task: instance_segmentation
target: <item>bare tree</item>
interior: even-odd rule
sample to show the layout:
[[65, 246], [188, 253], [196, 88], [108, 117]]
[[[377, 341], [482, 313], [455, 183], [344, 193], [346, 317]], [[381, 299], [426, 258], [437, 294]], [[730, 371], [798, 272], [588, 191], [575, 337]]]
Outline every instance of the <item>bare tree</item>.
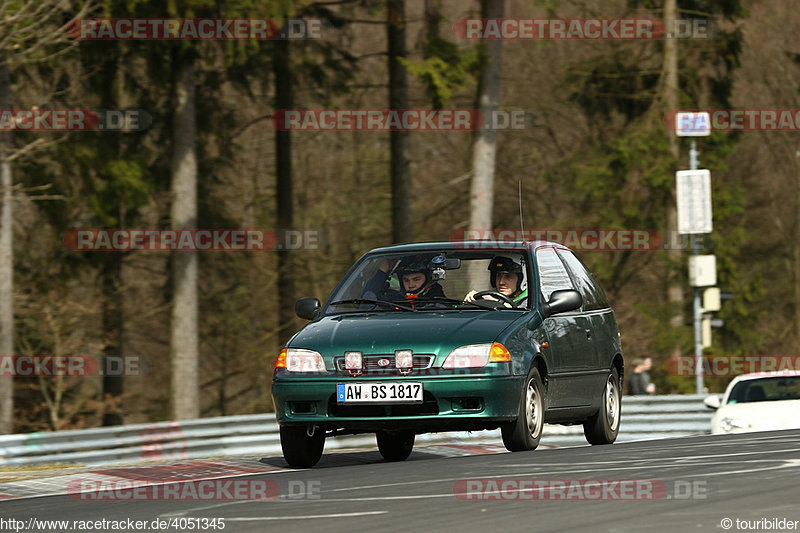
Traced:
[[[172, 418], [176, 420], [195, 418], [199, 416], [198, 359], [198, 307], [197, 284], [198, 260], [196, 251], [177, 251], [172, 256], [173, 293], [171, 327], [171, 374]], [[173, 130], [171, 227], [175, 230], [195, 229], [197, 221], [197, 166], [196, 143], [195, 69], [193, 58], [178, 53], [178, 71], [175, 87], [175, 112]]]
[[[123, 356], [124, 347], [123, 340], [124, 312], [122, 280], [122, 271], [124, 252], [115, 251], [105, 254], [101, 267], [103, 348], [104, 355], [103, 364], [105, 371], [103, 377], [103, 401], [104, 409], [102, 421], [104, 426], [120, 425], [124, 423], [121, 402], [124, 390], [124, 377], [108, 370], [109, 365], [113, 358]], [[128, 105], [126, 72], [128, 68], [124, 53], [125, 43], [121, 40], [117, 45], [114, 57], [115, 81], [108, 93], [113, 93], [111, 100], [117, 109], [125, 109]], [[124, 199], [120, 199], [117, 204], [107, 207], [116, 211], [117, 226], [125, 229], [127, 207]], [[121, 158], [125, 156], [125, 145], [119, 133], [116, 138], [118, 152]]]
[[[2, 197], [0, 204], [0, 357], [13, 355], [14, 351], [13, 269], [13, 247], [12, 228], [13, 224], [12, 207], [12, 179], [11, 164], [9, 158], [11, 150], [10, 133], [0, 133], [0, 193]], [[10, 433], [13, 429], [13, 377], [3, 375], [0, 379], [0, 433]], [[0, 57], [0, 109], [8, 109], [10, 105], [10, 88], [9, 71], [4, 57]]]
[[[493, 221], [494, 187], [497, 146], [497, 132], [491, 128], [481, 128], [475, 132], [472, 149], [472, 174], [469, 209], [469, 228], [478, 229], [491, 229]], [[492, 40], [485, 44], [481, 56], [481, 69], [477, 94], [477, 108], [485, 121], [498, 109], [499, 101], [501, 54], [501, 40]], [[481, 0], [482, 18], [502, 18], [504, 13], [504, 0]], [[485, 272], [473, 264], [469, 274], [473, 287], [485, 282]]]
[[[664, 57], [662, 71], [662, 88], [665, 104], [669, 112], [677, 110], [679, 103], [677, 39], [668, 38], [664, 40]], [[674, 328], [681, 328], [683, 324], [682, 306], [684, 297], [684, 292], [679, 277], [669, 271], [667, 277], [669, 284], [667, 290], [668, 301], [675, 307], [675, 313], [670, 320], [670, 325]], [[671, 195], [667, 208], [666, 235], [670, 235], [677, 230], [677, 208], [675, 195]], [[664, 20], [672, 21], [677, 19], [677, 9], [676, 0], [665, 0], [664, 11]], [[677, 166], [679, 157], [679, 148], [677, 136], [668, 131], [670, 151]], [[669, 264], [667, 268], [671, 270], [681, 259], [681, 250], [677, 247], [670, 247], [668, 251]], [[680, 342], [677, 342], [673, 350], [673, 355], [679, 355], [681, 351]]]
[[[282, 229], [291, 229], [293, 225], [293, 203], [291, 130], [276, 130], [275, 137], [276, 159], [276, 200], [277, 228]], [[278, 269], [277, 290], [278, 298], [279, 342], [284, 343], [291, 337], [294, 317], [293, 310], [295, 296], [294, 289], [294, 279], [291, 267], [291, 252], [287, 250], [278, 250]], [[290, 60], [290, 40], [278, 40], [273, 43], [273, 68], [275, 88], [275, 109], [289, 109], [293, 108], [292, 81], [292, 72]]]
[[[472, 176], [470, 198], [470, 228], [487, 229], [492, 227], [495, 167], [497, 150], [496, 141], [496, 131], [490, 128], [483, 128], [476, 131], [472, 152]], [[483, 53], [477, 100], [477, 106], [482, 116], [486, 119], [497, 110], [499, 102], [501, 50], [501, 40], [492, 40], [486, 44]], [[482, 0], [482, 18], [502, 18], [504, 11], [504, 0]]]
[[[411, 181], [408, 131], [390, 131], [391, 156], [390, 165], [392, 200], [393, 243], [410, 242], [413, 238], [411, 203]], [[406, 33], [405, 0], [387, 0], [387, 28], [389, 84], [389, 109], [408, 109], [408, 89], [406, 69], [401, 60], [406, 57]]]
[[[11, 105], [11, 86], [10, 75], [11, 67], [34, 62], [47, 62], [56, 55], [67, 53], [71, 47], [68, 43], [67, 27], [61, 24], [66, 10], [72, 10], [76, 18], [83, 17], [91, 7], [90, 2], [82, 1], [73, 6], [59, 0], [33, 0], [16, 3], [4, 2], [0, 7], [0, 109], [9, 109]], [[14, 156], [10, 133], [0, 133], [0, 338], [0, 356], [14, 354], [13, 253], [13, 200], [12, 187], [13, 183], [11, 161]], [[0, 376], [0, 434], [13, 431], [13, 378]], [[34, 142], [17, 151], [17, 155], [33, 149], [38, 142]]]

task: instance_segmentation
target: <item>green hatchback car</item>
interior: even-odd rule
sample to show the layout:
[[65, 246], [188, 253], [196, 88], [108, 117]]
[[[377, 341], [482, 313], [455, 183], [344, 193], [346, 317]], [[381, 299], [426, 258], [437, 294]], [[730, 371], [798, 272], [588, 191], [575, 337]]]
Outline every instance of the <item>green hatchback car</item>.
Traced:
[[389, 461], [405, 460], [411, 453], [417, 433], [500, 429], [505, 447], [513, 452], [536, 449], [545, 423], [582, 424], [589, 444], [613, 444], [619, 430], [624, 365], [616, 317], [596, 279], [569, 248], [550, 242], [514, 242], [469, 241], [411, 244], [374, 249], [361, 257], [342, 279], [323, 306], [316, 298], [301, 298], [295, 305], [297, 315], [312, 321], [291, 338], [275, 360], [272, 392], [285, 461], [296, 467], [313, 467], [321, 458], [326, 438], [347, 434], [375, 433], [380, 454]]

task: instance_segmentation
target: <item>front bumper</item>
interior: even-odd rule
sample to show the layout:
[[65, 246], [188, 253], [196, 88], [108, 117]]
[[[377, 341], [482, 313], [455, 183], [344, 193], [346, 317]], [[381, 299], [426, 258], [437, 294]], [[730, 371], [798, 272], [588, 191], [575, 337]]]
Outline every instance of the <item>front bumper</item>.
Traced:
[[[516, 419], [519, 407], [523, 376], [492, 376], [486, 377], [442, 378], [438, 377], [402, 378], [377, 377], [363, 378], [339, 377], [308, 379], [293, 377], [289, 379], [274, 379], [272, 387], [273, 402], [278, 423], [285, 426], [314, 424], [326, 429], [365, 432], [392, 429], [413, 430], [419, 433], [427, 432], [490, 429], [498, 427], [499, 423]], [[337, 404], [335, 395], [337, 384], [349, 382], [393, 382], [422, 382], [424, 395], [422, 404]]]

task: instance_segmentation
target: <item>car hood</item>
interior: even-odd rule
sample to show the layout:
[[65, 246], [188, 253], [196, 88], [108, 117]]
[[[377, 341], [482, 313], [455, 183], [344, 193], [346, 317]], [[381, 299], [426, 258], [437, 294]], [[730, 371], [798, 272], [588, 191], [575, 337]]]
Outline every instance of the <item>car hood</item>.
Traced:
[[402, 312], [343, 314], [324, 317], [307, 325], [290, 340], [287, 346], [315, 350], [324, 355], [341, 355], [347, 350], [360, 351], [365, 354], [392, 354], [395, 350], [410, 349], [419, 354], [448, 355], [453, 348], [461, 345], [492, 342], [512, 323], [522, 317], [522, 313], [514, 311], [449, 311], [443, 312], [423, 311], [414, 313]]
[[789, 429], [795, 429], [800, 428], [800, 400], [781, 400], [777, 401], [770, 401], [728, 404], [721, 407], [713, 418], [712, 433], [724, 433], [720, 426], [722, 418], [730, 418], [747, 425], [747, 427], [734, 429], [732, 433]]

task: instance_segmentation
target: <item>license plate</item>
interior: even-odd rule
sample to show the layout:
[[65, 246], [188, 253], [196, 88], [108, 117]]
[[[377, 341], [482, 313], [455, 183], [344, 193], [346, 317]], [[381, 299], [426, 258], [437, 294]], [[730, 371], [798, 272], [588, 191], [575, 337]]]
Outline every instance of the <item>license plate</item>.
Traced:
[[403, 402], [407, 403], [422, 402], [423, 398], [423, 389], [421, 383], [404, 383], [357, 383], [337, 384], [337, 402], [342, 403], [399, 403]]

